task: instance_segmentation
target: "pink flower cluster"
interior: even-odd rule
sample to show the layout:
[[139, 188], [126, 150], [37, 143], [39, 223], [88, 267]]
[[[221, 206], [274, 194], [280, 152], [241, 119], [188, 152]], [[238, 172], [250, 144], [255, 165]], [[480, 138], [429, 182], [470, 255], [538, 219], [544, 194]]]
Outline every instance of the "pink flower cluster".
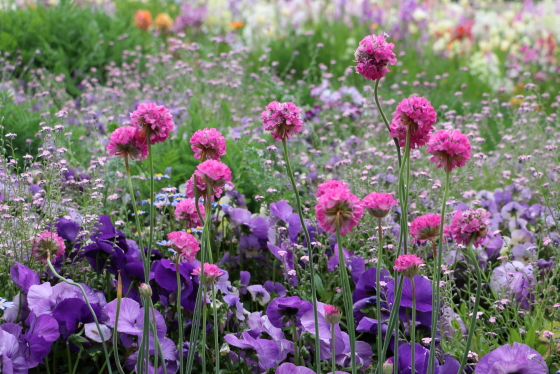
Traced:
[[145, 138], [149, 137], [150, 144], [154, 144], [160, 142], [164, 142], [169, 136], [174, 127], [172, 116], [167, 108], [163, 105], [159, 106], [154, 103], [141, 103], [138, 107], [131, 115], [130, 123], [138, 129], [141, 138]]
[[[224, 274], [224, 272], [216, 265], [208, 263], [204, 263], [204, 279], [202, 279], [202, 283], [206, 285], [209, 285], [215, 281], [215, 279]], [[197, 268], [193, 270], [192, 274], [200, 276], [202, 269], [200, 263]]]
[[441, 130], [432, 135], [432, 136], [428, 143], [427, 152], [433, 155], [430, 159], [431, 162], [435, 163], [437, 168], [443, 167], [446, 172], [450, 172], [456, 167], [463, 167], [470, 158], [471, 156], [471, 146], [467, 136], [463, 134], [458, 130], [449, 131], [447, 130]]
[[[206, 198], [206, 192], [207, 184], [199, 177], [195, 175], [196, 181], [196, 186], [199, 191], [198, 198]], [[194, 187], [193, 178], [189, 178], [186, 182], [185, 192], [187, 197], [191, 198], [195, 198], [195, 194]], [[223, 187], [213, 187], [212, 190], [212, 197], [211, 195], [212, 200], [221, 196], [223, 192]]]
[[129, 157], [132, 159], [136, 159], [141, 160], [146, 158], [148, 154], [148, 146], [145, 140], [141, 138], [137, 128], [131, 126], [119, 127], [111, 134], [109, 143], [107, 149], [110, 155], [114, 155], [122, 157]]
[[267, 105], [265, 111], [262, 112], [261, 117], [263, 121], [264, 129], [271, 132], [274, 138], [274, 139], [281, 140], [288, 139], [302, 130], [302, 122], [300, 116], [300, 109], [292, 102], [281, 103], [274, 101]]
[[352, 231], [352, 227], [358, 225], [358, 220], [362, 218], [363, 214], [363, 208], [359, 199], [349, 191], [346, 186], [342, 186], [331, 189], [325, 190], [323, 195], [319, 197], [317, 205], [315, 207], [317, 219], [321, 228], [328, 232], [336, 233], [338, 225], [340, 233], [343, 237], [347, 233]]
[[[203, 224], [200, 219], [197, 212], [194, 199], [192, 198], [183, 199], [176, 205], [174, 214], [177, 220], [185, 220], [185, 226], [189, 228], [194, 227], [202, 226]], [[204, 219], [205, 216], [205, 210], [203, 205], [199, 200], [199, 209], [201, 214]]]
[[398, 272], [400, 272], [404, 275], [408, 277], [412, 277], [416, 274], [418, 270], [423, 264], [423, 260], [415, 254], [407, 254], [399, 256], [395, 261], [393, 269]]
[[229, 167], [223, 163], [219, 161], [213, 160], [207, 160], [198, 165], [196, 170], [195, 175], [200, 178], [203, 182], [212, 187], [223, 187], [226, 183], [231, 182], [231, 171]]
[[205, 128], [205, 129], [196, 131], [190, 139], [191, 147], [194, 153], [194, 157], [203, 161], [208, 160], [220, 160], [220, 158], [226, 154], [226, 143], [225, 139], [220, 132], [213, 128]]
[[437, 115], [434, 109], [428, 100], [423, 97], [413, 97], [403, 99], [398, 105], [393, 115], [392, 121], [390, 125], [390, 133], [392, 137], [397, 139], [400, 146], [405, 148], [406, 142], [407, 132], [410, 132], [410, 148], [415, 149], [420, 147], [427, 143], [430, 138], [430, 134], [437, 119]]
[[168, 238], [172, 243], [171, 245], [186, 261], [191, 262], [195, 260], [197, 252], [201, 249], [197, 239], [192, 235], [183, 231], [177, 231], [166, 234]]
[[47, 264], [47, 260], [50, 256], [51, 262], [53, 262], [59, 257], [64, 255], [66, 246], [64, 240], [59, 236], [55, 233], [51, 232], [43, 232], [38, 235], [34, 240], [32, 248], [32, 254], [36, 259], [41, 261], [45, 264]]
[[463, 245], [468, 246], [471, 240], [473, 240], [473, 246], [480, 246], [488, 234], [491, 224], [489, 218], [491, 213], [479, 207], [478, 209], [471, 209], [464, 211], [458, 210], [455, 214], [452, 219], [451, 229], [456, 242]]
[[439, 237], [441, 220], [441, 216], [433, 213], [429, 213], [418, 217], [411, 223], [410, 229], [410, 233], [415, 240], [419, 242], [424, 242], [428, 240], [433, 241]]
[[317, 198], [323, 196], [326, 192], [326, 191], [340, 187], [344, 187], [344, 188], [348, 189], [347, 185], [343, 181], [333, 180], [327, 180], [319, 185], [316, 194]]
[[360, 42], [355, 54], [355, 59], [357, 63], [356, 71], [367, 79], [374, 81], [383, 78], [390, 70], [387, 65], [395, 65], [397, 61], [396, 55], [393, 53], [394, 43], [387, 43], [383, 35], [368, 35]]
[[388, 193], [384, 193], [372, 192], [362, 199], [362, 205], [368, 213], [377, 218], [383, 218], [387, 216], [392, 206], [398, 205], [398, 201], [394, 199], [393, 195]]

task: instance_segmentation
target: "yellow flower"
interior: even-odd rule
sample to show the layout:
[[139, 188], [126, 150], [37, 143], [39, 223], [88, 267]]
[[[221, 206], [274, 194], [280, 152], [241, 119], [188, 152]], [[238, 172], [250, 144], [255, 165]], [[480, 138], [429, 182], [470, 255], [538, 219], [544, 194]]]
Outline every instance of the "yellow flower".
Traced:
[[172, 28], [173, 24], [173, 19], [166, 13], [161, 13], [159, 14], [158, 14], [155, 20], [155, 25], [156, 29], [160, 30], [165, 33], [166, 32], [167, 32]]
[[134, 19], [134, 23], [139, 29], [143, 30], [147, 30], [151, 27], [153, 22], [151, 13], [147, 10], [138, 10], [135, 14]]

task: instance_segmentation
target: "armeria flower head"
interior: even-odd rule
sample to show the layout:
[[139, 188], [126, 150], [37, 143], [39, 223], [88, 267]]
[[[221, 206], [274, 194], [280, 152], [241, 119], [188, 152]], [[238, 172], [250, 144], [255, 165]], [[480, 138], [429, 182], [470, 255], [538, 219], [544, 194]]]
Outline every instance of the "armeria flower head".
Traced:
[[32, 248], [32, 252], [35, 258], [41, 261], [45, 264], [47, 263], [47, 258], [50, 257], [52, 263], [57, 258], [64, 255], [66, 246], [63, 239], [55, 233], [49, 232], [43, 232], [38, 235], [34, 240]]
[[208, 160], [220, 160], [220, 158], [226, 154], [226, 143], [225, 139], [220, 132], [213, 128], [205, 128], [205, 129], [196, 131], [190, 139], [191, 147], [194, 153], [194, 157], [203, 161]]
[[[202, 279], [202, 283], [208, 286], [209, 285], [213, 283], [218, 277], [224, 274], [224, 273], [218, 266], [213, 264], [205, 263], [204, 266], [204, 279]], [[193, 270], [192, 274], [200, 276], [202, 269], [200, 263], [197, 268]]]
[[172, 248], [178, 252], [186, 261], [191, 262], [195, 260], [197, 252], [200, 250], [200, 246], [198, 240], [192, 235], [183, 231], [176, 231], [167, 234], [168, 239], [172, 242], [171, 244]]
[[148, 154], [148, 146], [145, 140], [140, 137], [137, 128], [131, 126], [119, 127], [111, 134], [109, 143], [107, 149], [110, 155], [114, 155], [122, 157], [129, 157], [132, 159], [136, 159], [141, 160], [146, 158]]
[[172, 29], [173, 25], [173, 19], [166, 13], [161, 13], [159, 14], [158, 14], [155, 20], [155, 27], [165, 33]]
[[411, 149], [415, 149], [421, 147], [429, 141], [433, 125], [436, 121], [437, 115], [434, 109], [428, 100], [423, 97], [413, 97], [403, 99], [398, 105], [392, 119], [390, 127], [390, 132], [392, 137], [397, 139], [401, 147], [406, 147], [406, 141], [407, 133], [410, 132], [410, 141], [409, 145]]
[[[186, 198], [179, 201], [176, 205], [174, 214], [177, 220], [184, 220], [187, 228], [202, 226], [203, 224], [199, 217], [196, 209], [195, 202], [194, 198]], [[202, 203], [199, 200], [198, 207], [204, 220], [205, 214], [205, 209]]]
[[392, 206], [398, 205], [398, 201], [394, 199], [393, 195], [388, 193], [384, 193], [372, 192], [362, 199], [362, 205], [368, 213], [377, 218], [382, 218], [386, 217], [389, 213]]
[[[200, 177], [195, 175], [194, 178], [196, 178], [196, 189], [199, 191], [198, 196], [200, 198], [205, 198], [207, 195], [206, 191], [207, 185]], [[194, 186], [193, 178], [189, 178], [186, 183], [185, 189], [185, 193], [187, 197], [195, 199], [195, 184]], [[223, 187], [212, 187], [212, 192], [211, 199], [218, 198], [222, 195], [223, 191]], [[233, 183], [228, 182], [228, 186], [231, 186], [233, 189]]]
[[423, 260], [415, 254], [405, 254], [401, 255], [395, 260], [393, 269], [398, 272], [402, 272], [404, 276], [411, 278], [417, 274], [419, 268], [423, 265]]
[[134, 23], [139, 29], [144, 30], [148, 30], [151, 26], [153, 22], [152, 16], [149, 10], [139, 10], [135, 13], [134, 18]]
[[203, 182], [212, 187], [223, 187], [226, 183], [231, 182], [231, 171], [229, 167], [223, 163], [219, 161], [213, 160], [207, 160], [198, 165], [196, 170], [195, 175], [200, 178]]
[[416, 242], [424, 242], [428, 240], [433, 241], [439, 237], [441, 220], [441, 216], [433, 213], [429, 213], [418, 217], [411, 223], [410, 229], [410, 233]]
[[387, 65], [395, 65], [397, 61], [396, 55], [393, 53], [394, 43], [387, 43], [383, 35], [367, 35], [360, 43], [354, 55], [357, 63], [356, 71], [367, 79], [374, 81], [382, 78], [387, 74], [385, 73], [391, 72]]
[[342, 315], [339, 309], [336, 307], [332, 305], [326, 305], [326, 303], [323, 307], [325, 314], [325, 318], [329, 324], [334, 325], [338, 323], [341, 319]]
[[488, 234], [491, 227], [491, 223], [489, 219], [491, 213], [482, 208], [472, 209], [464, 211], [458, 210], [455, 214], [452, 219], [451, 229], [456, 242], [463, 245], [468, 246], [472, 239], [474, 247], [481, 245]]
[[348, 187], [345, 182], [336, 180], [327, 180], [319, 185], [317, 190], [316, 195], [318, 198], [324, 195], [328, 189], [329, 190], [336, 188], [341, 187], [345, 188], [349, 190]]
[[477, 374], [509, 373], [528, 374], [545, 374], [549, 372], [546, 363], [541, 354], [527, 345], [516, 342], [511, 346], [507, 344], [498, 348], [482, 357], [476, 366], [474, 373]]
[[328, 190], [318, 199], [318, 203], [315, 207], [317, 219], [321, 228], [327, 232], [336, 233], [338, 226], [340, 230], [340, 234], [344, 236], [348, 232], [352, 232], [352, 227], [358, 225], [358, 220], [362, 218], [363, 214], [363, 208], [359, 199], [354, 195], [345, 187], [340, 187]]
[[153, 144], [166, 141], [174, 127], [172, 116], [168, 109], [164, 106], [153, 103], [141, 103], [138, 107], [131, 115], [130, 121], [134, 127], [136, 127], [141, 138], [149, 138], [150, 144]]
[[443, 167], [446, 172], [450, 172], [456, 167], [463, 167], [470, 158], [471, 156], [471, 146], [467, 136], [463, 134], [458, 130], [449, 131], [447, 130], [441, 130], [432, 135], [428, 143], [427, 150], [428, 153], [433, 155], [430, 159], [431, 162], [435, 163], [437, 168]]
[[262, 112], [261, 117], [263, 121], [264, 129], [271, 132], [274, 138], [274, 139], [281, 140], [288, 139], [302, 130], [302, 122], [300, 116], [300, 110], [294, 103], [290, 102], [281, 103], [274, 101], [267, 105], [265, 111]]

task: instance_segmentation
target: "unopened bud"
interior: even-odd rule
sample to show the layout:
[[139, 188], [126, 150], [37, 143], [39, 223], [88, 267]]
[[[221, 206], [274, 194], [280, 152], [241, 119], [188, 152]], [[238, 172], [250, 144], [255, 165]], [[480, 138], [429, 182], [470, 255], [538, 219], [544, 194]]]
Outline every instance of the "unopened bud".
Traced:
[[390, 359], [387, 359], [383, 365], [383, 366], [382, 370], [383, 374], [392, 374], [393, 372], [393, 358], [388, 358]]
[[223, 345], [220, 350], [220, 354], [221, 356], [225, 356], [229, 354], [230, 352], [230, 348], [228, 344], [227, 343]]
[[152, 295], [152, 291], [151, 286], [145, 283], [141, 283], [139, 287], [139, 292], [141, 296], [147, 299], [151, 299]]
[[325, 305], [324, 308], [325, 314], [325, 318], [329, 324], [334, 325], [339, 322], [342, 316], [342, 315], [339, 309], [332, 305]]

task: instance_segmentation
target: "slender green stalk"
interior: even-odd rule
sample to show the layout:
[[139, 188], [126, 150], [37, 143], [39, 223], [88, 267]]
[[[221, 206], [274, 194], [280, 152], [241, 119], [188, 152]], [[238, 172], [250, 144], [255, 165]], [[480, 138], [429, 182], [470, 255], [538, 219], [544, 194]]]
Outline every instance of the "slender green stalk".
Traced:
[[176, 274], [178, 290], [177, 293], [177, 305], [178, 327], [178, 333], [179, 337], [178, 341], [179, 359], [180, 363], [179, 364], [179, 370], [180, 374], [183, 374], [183, 348], [182, 350], [183, 342], [183, 325], [182, 316], [181, 299], [181, 295], [182, 287], [179, 269], [179, 263], [180, 255], [181, 254], [177, 253], [176, 258]]
[[[397, 287], [397, 291], [395, 294], [395, 298], [394, 303], [392, 307], [389, 319], [387, 332], [387, 336], [389, 336], [395, 327], [398, 319], [398, 311], [400, 307], [400, 303], [401, 299], [404, 280], [401, 276]], [[383, 350], [381, 358], [379, 361], [379, 368], [378, 372], [381, 373], [382, 371], [382, 364], [386, 355], [389, 345], [390, 339], [385, 339], [383, 346]], [[397, 332], [395, 338], [395, 342], [399, 341], [398, 340], [398, 327]], [[397, 353], [395, 351], [395, 356]]]
[[150, 326], [152, 330], [154, 337], [155, 348], [154, 349], [154, 373], [158, 373], [158, 357], [161, 356], [162, 364], [163, 374], [167, 374], [167, 370], [164, 356], [162, 348], [159, 339], [157, 335], [157, 330], [156, 321], [155, 308], [151, 299], [152, 298], [147, 298], [147, 304], [149, 304], [152, 311], [152, 315], [153, 321], [150, 321]]
[[441, 217], [439, 237], [439, 244], [437, 256], [434, 260], [434, 279], [432, 287], [433, 288], [432, 295], [433, 293], [432, 308], [432, 326], [431, 333], [430, 350], [427, 374], [434, 374], [435, 368], [435, 344], [440, 306], [440, 291], [441, 267], [443, 248], [443, 237], [447, 199], [449, 190], [450, 178], [450, 172], [446, 172], [446, 181], [441, 209]]
[[336, 373], [336, 356], [335, 341], [336, 337], [335, 332], [335, 325], [331, 325], [331, 356], [331, 364], [332, 370], [331, 368], [331, 373], [334, 374]]
[[412, 300], [412, 327], [409, 326], [411, 337], [411, 354], [412, 358], [411, 363], [411, 373], [416, 373], [415, 368], [415, 349], [416, 339], [415, 335], [416, 325], [416, 294], [414, 277], [411, 277]]
[[310, 236], [304, 220], [301, 202], [290, 161], [288, 152], [286, 139], [282, 140], [285, 162], [286, 160], [287, 173], [292, 185], [296, 201], [297, 210], [305, 237], [307, 245], [309, 261], [311, 292], [311, 300], [313, 307], [315, 330], [315, 361], [316, 373], [321, 373], [320, 362], [320, 345], [319, 328], [317, 304], [317, 300], [315, 280], [315, 274], [313, 252]]
[[109, 374], [112, 374], [112, 371], [110, 363], [110, 356], [108, 352], [105, 340], [96, 315], [88, 299], [88, 297], [85, 291], [81, 285], [75, 282], [69, 280], [63, 277], [57, 273], [52, 264], [50, 258], [50, 252], [47, 256], [47, 264], [53, 275], [62, 281], [68, 284], [75, 286], [79, 288], [90, 311], [96, 325], [97, 330], [99, 333], [101, 340], [105, 356], [107, 367]]
[[342, 243], [342, 239], [340, 233], [339, 220], [337, 216], [336, 232], [338, 248], [339, 264], [340, 275], [342, 279], [342, 291], [346, 315], [347, 327], [350, 338], [351, 372], [355, 374], [357, 373], [355, 343], [356, 340], [355, 335], [355, 328], [354, 324], [352, 296], [345, 262]]
[[300, 355], [299, 352], [299, 346], [297, 336], [297, 328], [295, 318], [292, 318], [291, 321], [292, 334], [292, 338], [294, 345], [294, 350], [295, 366], [299, 366]]
[[114, 357], [116, 364], [118, 370], [120, 374], [124, 374], [124, 372], [121, 365], [119, 356], [118, 351], [118, 336], [119, 338], [118, 330], [118, 326], [122, 297], [122, 280], [120, 274], [121, 270], [118, 270], [117, 291], [117, 305], [115, 318], [115, 322], [113, 330], [113, 349]]
[[[400, 194], [399, 198], [401, 207], [400, 228], [400, 232], [403, 244], [404, 254], [407, 254], [408, 250], [407, 246], [408, 232], [408, 199], [409, 187], [408, 185], [410, 173], [410, 132], [407, 131], [404, 160], [399, 170], [398, 187]], [[407, 169], [406, 184], [404, 173]]]
[[212, 301], [213, 307], [214, 329], [214, 335], [215, 357], [215, 373], [218, 374], [220, 373], [220, 358], [219, 337], [218, 320], [216, 303], [217, 303], [214, 283], [212, 283]]
[[465, 348], [458, 373], [462, 373], [467, 361], [470, 347], [476, 326], [477, 321], [477, 317], [481, 295], [482, 283], [482, 276], [480, 268], [478, 262], [477, 257], [472, 248], [473, 239], [471, 238], [470, 242], [466, 250], [468, 256], [473, 263], [476, 271], [477, 283], [477, 287], [474, 306], [470, 324]]
[[378, 217], [378, 229], [379, 247], [377, 255], [376, 283], [376, 314], [378, 330], [377, 331], [377, 354], [378, 360], [381, 360], [382, 346], [383, 338], [382, 340], [381, 309], [381, 302], [380, 298], [381, 294], [380, 289], [381, 289], [380, 280], [380, 274], [382, 267], [382, 260], [383, 240], [382, 219]]
[[84, 349], [80, 349], [78, 353], [78, 356], [73, 369], [72, 374], [75, 374], [77, 370], [81, 357], [83, 350]]
[[[378, 96], [378, 87], [380, 80], [376, 80], [374, 88], [374, 98], [378, 109], [385, 124], [388, 131], [390, 132], [390, 126], [388, 121], [382, 109]], [[399, 166], [400, 168], [402, 164], [400, 149], [397, 138], [393, 138], [397, 151], [397, 154]]]
[[[206, 292], [203, 292], [203, 310], [202, 317], [203, 315], [202, 332], [202, 345], [203, 349], [202, 360], [202, 374], [206, 374], [206, 337], [207, 315], [207, 311]], [[204, 267], [205, 266], [200, 267], [203, 269]]]
[[69, 374], [72, 374], [72, 363], [70, 351], [69, 346], [69, 340], [67, 340], [66, 343], [66, 347], [68, 363], [68, 370]]

